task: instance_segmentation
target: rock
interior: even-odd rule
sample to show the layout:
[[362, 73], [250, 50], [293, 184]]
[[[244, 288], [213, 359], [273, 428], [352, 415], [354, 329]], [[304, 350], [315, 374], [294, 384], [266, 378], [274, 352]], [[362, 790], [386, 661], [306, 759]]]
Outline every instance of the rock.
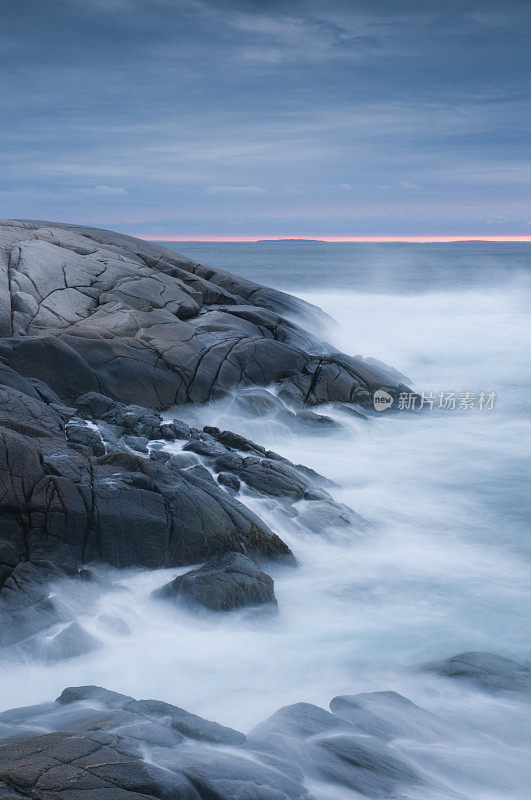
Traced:
[[[332, 401], [371, 405], [371, 392], [380, 387], [395, 393], [403, 389], [402, 376], [375, 362], [334, 353], [318, 337], [320, 311], [299, 299], [191, 261], [161, 246], [108, 231], [64, 224], [12, 220], [0, 222], [0, 482], [3, 513], [0, 517], [0, 644], [12, 648], [41, 648], [46, 630], [49, 658], [70, 657], [95, 644], [47, 594], [47, 582], [68, 575], [83, 578], [83, 565], [96, 560], [117, 567], [174, 567], [194, 564], [232, 552], [253, 558], [294, 560], [285, 542], [234, 496], [242, 482], [253, 492], [282, 500], [285, 517], [313, 504], [314, 528], [322, 527], [323, 518], [346, 520], [351, 510], [336, 506], [328, 496], [311, 494], [326, 483], [323, 478], [234, 432], [207, 426], [200, 432], [178, 419], [162, 419], [160, 412], [178, 405], [240, 395], [250, 411], [278, 415], [285, 423], [329, 427], [330, 420], [304, 408]], [[274, 602], [271, 579], [217, 569], [217, 582], [225, 587], [227, 608], [233, 601], [229, 586], [238, 587], [237, 602]], [[185, 452], [173, 455], [161, 446], [178, 438]], [[211, 479], [212, 463], [220, 478]], [[290, 398], [290, 408], [276, 394]]]
[[[12, 293], [1, 321], [6, 337], [16, 333], [18, 338], [1, 346], [6, 363], [21, 375], [42, 380], [68, 404], [84, 392], [99, 392], [127, 404], [134, 403], [160, 410], [182, 402], [203, 402], [231, 390], [281, 384], [295, 402], [315, 404], [335, 400], [370, 404], [376, 387], [400, 392], [402, 376], [374, 360], [353, 359], [333, 352], [313, 334], [323, 317], [322, 312], [299, 299], [191, 261], [158, 245], [103, 231], [55, 223], [5, 221], [0, 226], [0, 234], [8, 244], [10, 276], [5, 293]], [[298, 318], [300, 325], [286, 318]]]
[[370, 798], [408, 797], [412, 786], [416, 797], [424, 780], [416, 767], [391, 747], [371, 735], [360, 735], [356, 727], [333, 713], [304, 702], [284, 707], [256, 727], [247, 737], [238, 731], [207, 720], [177, 706], [158, 700], [137, 700], [95, 685], [66, 688], [55, 702], [0, 713], [0, 780], [7, 787], [6, 791], [41, 800], [59, 796], [68, 800], [191, 800], [248, 798], [254, 800], [313, 800], [304, 784], [315, 786], [321, 797], [343, 796], [347, 789]]
[[169, 468], [178, 471], [192, 467], [197, 466], [200, 462], [197, 456], [190, 452], [181, 452], [177, 453], [171, 454], [166, 463]]
[[326, 433], [332, 430], [340, 430], [341, 426], [338, 422], [330, 417], [307, 410], [297, 412], [295, 416], [297, 422], [302, 423], [304, 427], [322, 431]]
[[182, 709], [171, 718], [171, 727], [178, 731], [188, 738], [211, 742], [218, 744], [237, 746], [243, 744], [246, 736], [238, 731], [205, 720]]
[[207, 433], [201, 433], [190, 440], [187, 444], [183, 446], [183, 451], [190, 451], [202, 456], [215, 457], [226, 452], [226, 448], [220, 444], [211, 436]]
[[246, 452], [252, 452], [261, 455], [266, 455], [266, 449], [262, 446], [257, 444], [242, 436], [231, 431], [226, 430], [222, 431], [215, 427], [211, 426], [205, 426], [203, 432], [214, 439], [226, 448], [234, 449]]
[[202, 606], [214, 611], [227, 611], [242, 607], [276, 603], [273, 580], [265, 573], [249, 558], [240, 553], [228, 553], [223, 556], [210, 560], [200, 568], [179, 576], [156, 592], [155, 596], [169, 600], [178, 600], [192, 606]]
[[110, 709], [122, 709], [128, 703], [133, 701], [132, 697], [108, 690], [104, 688], [92, 685], [87, 686], [69, 687], [64, 689], [56, 700], [57, 704], [66, 705], [82, 701], [89, 701], [97, 706], [102, 704]]
[[235, 476], [230, 473], [226, 472], [220, 472], [217, 477], [217, 482], [221, 485], [231, 489], [236, 492], [240, 489], [240, 481]]
[[263, 494], [276, 497], [288, 497], [296, 499], [302, 498], [309, 485], [299, 472], [289, 466], [267, 459], [263, 459], [254, 463], [250, 462], [246, 459], [244, 466], [239, 473], [240, 478], [250, 487]]
[[[98, 559], [118, 567], [129, 566], [162, 567], [192, 563], [226, 551], [243, 549], [267, 557], [290, 556], [290, 550], [257, 517], [213, 482], [209, 473], [196, 474], [144, 458], [129, 452], [112, 452], [96, 458], [72, 450], [64, 437], [61, 420], [56, 416], [50, 419], [50, 428], [39, 428], [39, 436], [29, 436], [0, 427], [0, 477], [5, 487], [3, 502], [8, 510], [0, 519], [0, 539], [10, 542], [11, 563], [5, 563], [2, 573], [5, 583], [22, 554], [32, 562], [50, 560], [62, 570], [76, 571], [80, 563]], [[153, 412], [132, 410], [132, 426], [153, 426]], [[120, 408], [104, 411], [114, 419], [124, 420], [132, 409]], [[71, 426], [76, 438], [95, 431], [76, 425]], [[48, 425], [44, 402], [28, 398], [29, 402], [44, 407], [40, 425]], [[31, 531], [25, 527], [24, 518], [31, 514]]]
[[172, 420], [173, 429], [175, 434], [175, 438], [180, 439], [186, 439], [190, 438], [191, 434], [191, 430], [189, 426], [184, 422], [177, 419]]
[[87, 448], [92, 454], [97, 456], [105, 454], [105, 446], [101, 436], [98, 431], [89, 427], [83, 421], [72, 419], [65, 427], [66, 438], [71, 444], [80, 445]]
[[527, 692], [531, 690], [531, 666], [491, 653], [470, 651], [461, 653], [443, 660], [426, 664], [423, 668], [443, 676], [472, 683], [485, 690], [494, 692], [503, 690], [518, 692]]
[[123, 437], [125, 443], [132, 449], [138, 452], [147, 454], [149, 452], [148, 447], [148, 443], [149, 441], [147, 437], [141, 436], [127, 435]]
[[16, 791], [21, 788], [24, 797], [31, 791], [31, 796], [43, 800], [59, 793], [67, 800], [147, 800], [154, 797], [169, 797], [196, 800], [200, 797], [182, 776], [174, 776], [170, 773], [114, 748], [110, 736], [102, 742], [96, 735], [77, 736], [66, 733], [50, 733], [3, 745], [0, 749], [0, 776], [10, 788]]
[[435, 715], [427, 711], [393, 690], [335, 697], [329, 704], [332, 712], [342, 717], [361, 730], [386, 742], [397, 737], [417, 740], [422, 742], [444, 740], [455, 734]]
[[363, 703], [359, 702], [355, 695], [347, 695], [334, 697], [329, 706], [331, 711], [349, 722], [359, 729], [369, 734], [385, 741], [389, 741], [398, 735], [397, 730], [391, 723], [381, 718], [368, 709], [364, 707]]
[[305, 774], [317, 779], [352, 789], [367, 797], [380, 798], [400, 795], [399, 788], [404, 785], [422, 783], [421, 779], [415, 769], [375, 737], [360, 735], [348, 721], [325, 710], [307, 703], [298, 703], [281, 709], [256, 727], [247, 737], [248, 746], [260, 749], [294, 761]]
[[48, 662], [55, 662], [69, 659], [95, 651], [101, 647], [100, 642], [86, 631], [76, 622], [72, 622], [51, 637], [47, 636], [44, 640], [38, 639], [27, 643], [24, 648], [24, 652], [41, 661]]
[[215, 800], [305, 800], [312, 800], [307, 790], [301, 782], [295, 780], [278, 768], [278, 761], [272, 766], [265, 763], [260, 753], [251, 753], [251, 759], [247, 751], [233, 752], [214, 752], [210, 749], [198, 749], [191, 752], [181, 751], [176, 762], [167, 752], [161, 755], [161, 763], [168, 767], [172, 764], [176, 765], [200, 793], [200, 797]]
[[216, 457], [213, 467], [216, 472], [221, 472], [226, 470], [238, 473], [242, 468], [244, 463], [243, 459], [239, 454], [230, 452]]
[[125, 621], [119, 617], [107, 614], [103, 614], [98, 617], [98, 622], [108, 630], [116, 634], [123, 636], [129, 635], [131, 632], [129, 627]]
[[[369, 797], [383, 797], [396, 796], [400, 786], [420, 784], [424, 782], [416, 770], [405, 760], [396, 756], [390, 748], [374, 739], [369, 739], [353, 735], [342, 734], [315, 739], [314, 745], [325, 751], [324, 757], [319, 754], [316, 758], [316, 765], [322, 775]], [[336, 758], [329, 758], [330, 754]]]
[[[292, 737], [298, 739], [306, 739], [322, 733], [343, 731], [352, 729], [351, 725], [345, 720], [319, 707], [309, 703], [300, 702], [280, 709], [265, 721], [256, 726], [248, 736], [248, 740], [253, 743], [264, 742], [271, 742], [277, 737]], [[279, 747], [282, 748], [282, 743], [279, 739]]]

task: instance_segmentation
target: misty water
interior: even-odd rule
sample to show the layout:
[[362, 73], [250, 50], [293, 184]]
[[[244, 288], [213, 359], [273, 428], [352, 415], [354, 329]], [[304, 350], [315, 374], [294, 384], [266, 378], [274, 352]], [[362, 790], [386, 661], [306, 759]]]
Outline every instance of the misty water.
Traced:
[[[372, 523], [369, 529], [313, 532], [286, 516], [280, 503], [242, 492], [239, 498], [267, 521], [293, 549], [298, 568], [271, 567], [280, 612], [275, 617], [236, 611], [224, 616], [197, 615], [150, 598], [151, 591], [186, 569], [119, 572], [96, 567], [107, 585], [64, 582], [53, 588], [58, 597], [103, 644], [96, 653], [53, 665], [30, 663], [0, 665], [0, 696], [2, 709], [52, 699], [67, 685], [96, 684], [138, 697], [162, 699], [214, 720], [246, 731], [284, 704], [305, 701], [326, 707], [334, 695], [394, 689], [440, 717], [437, 735], [430, 741], [399, 740], [394, 746], [424, 770], [430, 784], [402, 796], [421, 799], [526, 800], [531, 785], [529, 705], [516, 696], [496, 695], [419, 670], [419, 664], [468, 650], [483, 650], [522, 660], [529, 658], [530, 583], [528, 538], [530, 409], [529, 338], [529, 245], [475, 244], [443, 245], [195, 244], [175, 246], [195, 259], [292, 292], [322, 307], [336, 322], [325, 335], [339, 350], [381, 359], [407, 375], [415, 389], [439, 397], [439, 392], [473, 393], [476, 406], [480, 393], [495, 393], [495, 408], [373, 414], [366, 420], [327, 406], [319, 410], [342, 423], [334, 433], [295, 432], [268, 418], [244, 418], [229, 400], [173, 413], [181, 419], [233, 429], [295, 461], [314, 468], [338, 485], [329, 491]], [[316, 789], [319, 798], [356, 798], [354, 791]]]

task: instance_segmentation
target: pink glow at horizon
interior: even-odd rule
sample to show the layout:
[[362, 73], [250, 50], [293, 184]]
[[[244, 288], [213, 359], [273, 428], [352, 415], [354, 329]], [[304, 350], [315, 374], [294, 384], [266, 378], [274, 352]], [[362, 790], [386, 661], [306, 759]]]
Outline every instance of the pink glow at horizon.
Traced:
[[390, 243], [394, 242], [409, 243], [444, 243], [474, 241], [497, 242], [514, 242], [531, 243], [531, 235], [495, 235], [415, 236], [319, 236], [312, 237], [308, 236], [202, 236], [191, 237], [161, 235], [163, 236], [141, 235], [137, 234], [138, 238], [150, 241], [187, 242], [236, 242], [287, 241], [296, 239], [307, 241], [322, 241], [330, 243]]

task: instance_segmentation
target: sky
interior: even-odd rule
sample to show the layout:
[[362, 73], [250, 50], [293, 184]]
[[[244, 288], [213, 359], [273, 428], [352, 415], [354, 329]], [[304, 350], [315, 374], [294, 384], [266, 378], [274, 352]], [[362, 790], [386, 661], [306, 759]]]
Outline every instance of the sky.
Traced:
[[101, 226], [155, 239], [231, 239], [287, 237], [531, 236], [531, 124], [531, 3], [527, 0], [260, 0], [0, 0], [0, 217], [55, 220]]

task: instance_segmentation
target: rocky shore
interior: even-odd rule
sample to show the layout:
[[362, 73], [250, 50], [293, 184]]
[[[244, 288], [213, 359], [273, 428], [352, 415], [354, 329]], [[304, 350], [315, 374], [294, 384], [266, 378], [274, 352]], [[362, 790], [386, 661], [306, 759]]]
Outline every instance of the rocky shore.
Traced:
[[[96, 563], [118, 568], [190, 568], [153, 593], [159, 602], [201, 613], [226, 613], [245, 607], [262, 614], [275, 613], [278, 604], [267, 564], [296, 567], [297, 554], [245, 503], [245, 496], [275, 500], [286, 520], [296, 517], [305, 529], [319, 535], [329, 527], [364, 532], [371, 523], [333, 497], [328, 479], [237, 433], [211, 426], [193, 427], [181, 418], [179, 407], [231, 397], [244, 414], [270, 415], [293, 427], [325, 432], [338, 424], [318, 408], [331, 402], [362, 416], [370, 412], [374, 392], [380, 388], [395, 396], [407, 389], [403, 375], [373, 359], [336, 353], [325, 341], [326, 318], [319, 309], [286, 294], [193, 262], [161, 246], [107, 231], [55, 223], [6, 221], [0, 223], [0, 657], [17, 661], [31, 659], [47, 664], [84, 655], [100, 645], [49, 592], [52, 581], [98, 581]], [[0, 797], [45, 800], [123, 800], [137, 798], [276, 800], [331, 796], [321, 786], [340, 786], [368, 797], [407, 797], [408, 787], [422, 787], [426, 780], [421, 768], [394, 747], [395, 740], [447, 735], [435, 717], [394, 692], [337, 697], [327, 710], [303, 703], [283, 708], [246, 735], [160, 701], [136, 699], [97, 687], [66, 688], [56, 702], [0, 713]], [[487, 654], [465, 653], [425, 667], [445, 680], [470, 680], [483, 691], [529, 692], [529, 666]]]
[[[47, 583], [62, 574], [91, 580], [86, 564], [97, 561], [117, 567], [170, 567], [191, 565], [229, 553], [241, 553], [261, 563], [269, 559], [295, 560], [286, 543], [236, 497], [241, 483], [258, 494], [282, 498], [287, 504], [305, 499], [304, 522], [319, 529], [324, 518], [335, 524], [364, 526], [366, 521], [328, 495], [325, 478], [227, 430], [191, 428], [180, 419], [163, 419], [159, 411], [184, 403], [201, 402], [242, 390], [243, 402], [252, 403], [257, 412], [266, 405], [297, 425], [326, 426], [333, 421], [306, 408], [328, 401], [370, 406], [372, 391], [383, 386], [393, 393], [403, 388], [396, 373], [382, 365], [332, 352], [306, 328], [318, 329], [322, 312], [296, 298], [205, 267], [159, 246], [106, 231], [45, 223], [5, 222], [0, 225], [0, 353], [1, 527], [0, 602], [4, 621], [0, 628], [0, 646], [44, 653], [34, 634], [65, 621], [48, 596]], [[66, 654], [84, 648], [78, 627], [61, 631]], [[164, 443], [178, 441], [183, 447], [178, 454], [164, 451]], [[61, 648], [54, 640], [51, 655], [58, 658]], [[219, 607], [229, 608], [232, 602], [225, 596]], [[220, 566], [207, 574], [221, 576]]]

